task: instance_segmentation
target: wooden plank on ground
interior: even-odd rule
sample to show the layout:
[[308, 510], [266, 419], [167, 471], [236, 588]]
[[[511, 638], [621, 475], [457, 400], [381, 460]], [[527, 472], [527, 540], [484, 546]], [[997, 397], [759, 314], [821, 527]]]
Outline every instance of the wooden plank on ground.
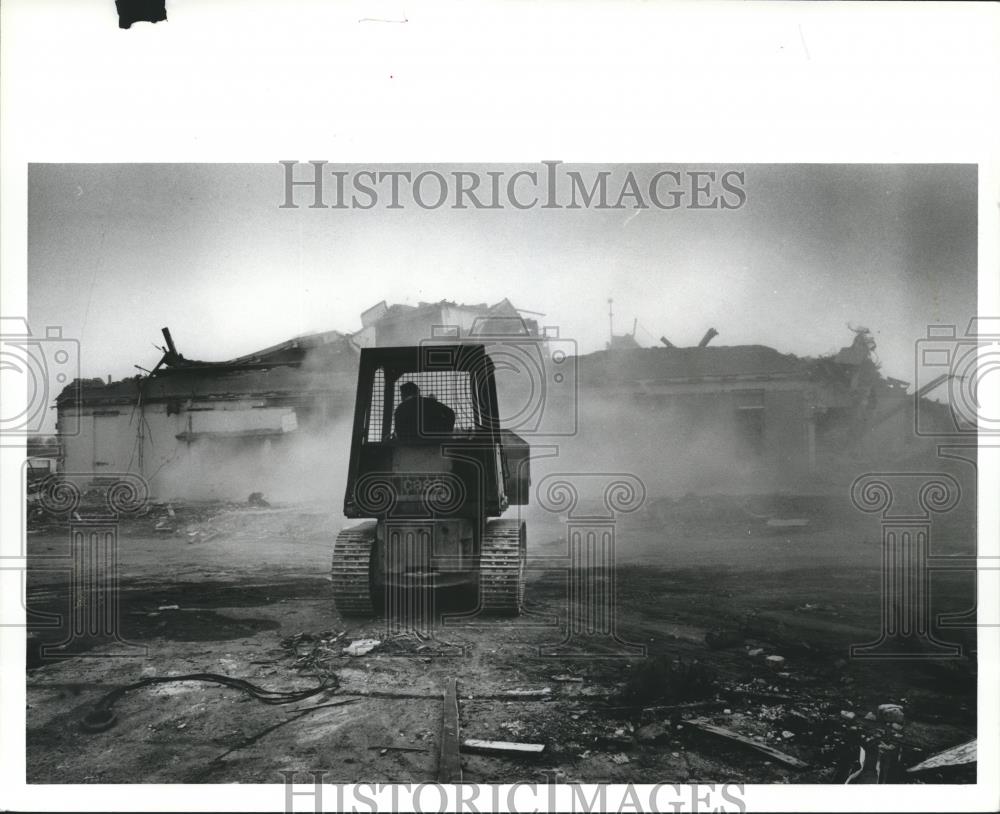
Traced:
[[915, 772], [977, 762], [977, 738], [968, 742], [944, 751], [935, 755], [908, 769], [907, 772]]
[[474, 739], [467, 739], [462, 742], [462, 750], [489, 754], [524, 755], [528, 756], [541, 754], [544, 750], [544, 744], [497, 741]]
[[453, 678], [448, 681], [444, 693], [441, 736], [440, 756], [438, 774], [438, 781], [442, 783], [462, 783], [462, 777], [459, 735], [459, 723], [457, 693], [457, 681]]
[[782, 752], [772, 747], [722, 727], [698, 720], [693, 720], [685, 722], [689, 725], [693, 726], [699, 730], [752, 748], [784, 764], [797, 769], [807, 768], [808, 764], [792, 756]]

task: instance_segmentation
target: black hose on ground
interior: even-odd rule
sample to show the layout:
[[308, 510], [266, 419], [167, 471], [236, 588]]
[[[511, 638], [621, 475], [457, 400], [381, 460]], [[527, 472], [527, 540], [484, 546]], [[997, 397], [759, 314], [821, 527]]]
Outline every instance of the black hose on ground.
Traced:
[[146, 678], [125, 686], [114, 689], [99, 700], [81, 721], [81, 728], [87, 733], [97, 733], [111, 728], [117, 722], [117, 717], [112, 708], [117, 701], [127, 693], [136, 689], [157, 684], [196, 681], [214, 683], [240, 690], [259, 702], [271, 705], [281, 705], [295, 703], [332, 689], [336, 689], [336, 685], [328, 681], [321, 683], [318, 687], [297, 691], [287, 691], [271, 690], [259, 687], [243, 679], [212, 673], [195, 673], [183, 675]]

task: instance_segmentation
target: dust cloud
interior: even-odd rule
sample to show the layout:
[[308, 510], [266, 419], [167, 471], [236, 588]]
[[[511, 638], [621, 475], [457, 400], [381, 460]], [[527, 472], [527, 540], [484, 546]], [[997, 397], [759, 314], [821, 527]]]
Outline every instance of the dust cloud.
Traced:
[[[582, 387], [571, 398], [544, 403], [541, 423], [526, 427], [520, 418], [538, 419], [527, 406], [532, 394], [511, 377], [497, 376], [502, 424], [520, 434], [533, 448], [531, 506], [538, 504], [537, 486], [549, 475], [583, 476], [581, 489], [597, 488], [597, 493], [580, 496], [585, 503], [603, 501], [601, 475], [632, 475], [642, 482], [647, 501], [691, 495], [747, 495], [827, 493], [846, 494], [852, 479], [873, 466], [895, 464], [919, 452], [908, 433], [884, 433], [884, 427], [855, 439], [816, 438], [815, 459], [810, 466], [805, 424], [800, 420], [783, 423], [768, 411], [758, 429], [742, 423], [731, 398], [719, 393], [681, 400], [656, 400], [603, 388]], [[281, 436], [220, 441], [200, 440], [156, 473], [155, 492], [169, 499], [196, 501], [245, 501], [256, 491], [271, 503], [324, 503], [337, 510], [344, 498], [351, 439], [357, 358], [322, 364], [308, 357], [302, 368], [303, 391], [297, 411], [298, 429]], [[560, 434], [545, 434], [555, 428]]]
[[637, 403], [627, 397], [612, 399], [602, 394], [581, 396], [578, 408], [578, 430], [576, 435], [560, 440], [558, 457], [544, 463], [556, 471], [575, 473], [621, 473], [634, 475], [641, 480], [649, 496], [681, 496], [688, 493], [723, 493], [734, 494], [771, 490], [777, 479], [767, 460], [754, 453], [739, 436], [731, 417], [706, 412], [696, 415], [684, 410], [663, 405], [650, 406]]
[[260, 492], [269, 503], [327, 503], [333, 508], [342, 505], [346, 481], [350, 442], [351, 418], [346, 417], [322, 426], [308, 426], [282, 436], [266, 439], [248, 439], [244, 441], [204, 441], [191, 445], [190, 452], [165, 466], [156, 476], [156, 493], [172, 500], [246, 502], [251, 494]]
[[[768, 466], [743, 447], [730, 422], [701, 414], [696, 421], [688, 414], [662, 407], [653, 408], [602, 396], [588, 396], [579, 401], [576, 434], [568, 436], [544, 437], [520, 430], [540, 456], [555, 450], [556, 456], [532, 459], [532, 481], [536, 487], [548, 474], [584, 475], [587, 482], [608, 474], [631, 474], [641, 480], [649, 497], [680, 496], [690, 493], [759, 493], [773, 490], [778, 479]], [[172, 500], [245, 502], [250, 494], [260, 492], [270, 503], [328, 503], [339, 507], [345, 492], [353, 417], [344, 413], [331, 422], [302, 424], [296, 431], [271, 438], [197, 442], [156, 473], [156, 493]]]

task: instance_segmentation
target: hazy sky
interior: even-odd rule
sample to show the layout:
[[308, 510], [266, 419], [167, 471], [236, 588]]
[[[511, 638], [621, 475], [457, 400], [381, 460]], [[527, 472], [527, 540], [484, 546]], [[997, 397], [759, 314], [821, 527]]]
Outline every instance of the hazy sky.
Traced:
[[[180, 352], [191, 358], [222, 361], [312, 330], [358, 330], [360, 312], [379, 301], [410, 303], [443, 299], [491, 303], [506, 297], [520, 307], [546, 313], [541, 324], [556, 325], [585, 352], [603, 347], [608, 335], [607, 298], [614, 297], [616, 334], [627, 331], [637, 317], [639, 343], [654, 346], [662, 334], [678, 345], [694, 345], [710, 326], [718, 329], [717, 345], [759, 343], [804, 356], [832, 352], [852, 339], [847, 322], [872, 329], [886, 374], [913, 381], [913, 342], [925, 334], [928, 322], [968, 322], [976, 303], [976, 174], [973, 166], [757, 165], [633, 167], [641, 180], [662, 169], [744, 170], [747, 203], [736, 210], [543, 210], [424, 210], [410, 203], [405, 209], [282, 210], [284, 169], [279, 165], [32, 165], [29, 175], [29, 317], [36, 334], [53, 324], [80, 340], [84, 376], [134, 375], [133, 364], [155, 365], [161, 326], [169, 326]], [[413, 165], [407, 169], [453, 171], [453, 165]], [[480, 172], [521, 167], [481, 165]], [[592, 176], [593, 165], [570, 166]]]

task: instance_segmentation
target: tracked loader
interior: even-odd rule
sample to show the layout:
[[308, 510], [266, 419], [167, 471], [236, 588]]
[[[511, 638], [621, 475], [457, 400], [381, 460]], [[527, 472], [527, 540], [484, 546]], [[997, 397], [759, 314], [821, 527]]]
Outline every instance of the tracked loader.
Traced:
[[455, 343], [412, 347], [366, 348], [361, 351], [344, 512], [346, 518], [366, 521], [341, 530], [334, 544], [331, 579], [336, 607], [343, 616], [381, 615], [410, 602], [404, 595], [458, 589], [467, 593], [483, 613], [518, 615], [523, 607], [526, 532], [523, 520], [501, 518], [512, 507], [529, 503], [529, 446], [522, 438], [500, 426], [494, 365], [483, 345]]

